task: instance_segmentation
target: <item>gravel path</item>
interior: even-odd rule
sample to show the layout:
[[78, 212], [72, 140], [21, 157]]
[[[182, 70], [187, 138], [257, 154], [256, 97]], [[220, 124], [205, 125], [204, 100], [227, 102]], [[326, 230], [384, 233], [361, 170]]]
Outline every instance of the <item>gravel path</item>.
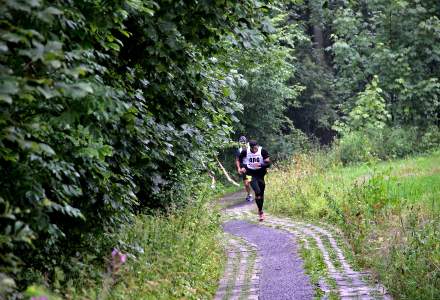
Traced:
[[224, 230], [229, 233], [241, 237], [257, 246], [259, 250], [258, 253], [262, 258], [262, 272], [260, 276], [260, 288], [259, 299], [313, 299], [313, 291], [308, 277], [304, 274], [302, 261], [296, 252], [296, 248], [295, 237], [291, 234], [278, 230], [263, 226], [256, 225], [243, 221], [236, 220], [224, 223]]
[[[248, 204], [244, 200], [244, 194], [240, 192], [223, 197], [219, 203], [223, 206], [224, 226], [228, 256], [228, 262], [215, 299], [311, 299], [318, 294], [322, 295], [322, 299], [366, 300], [375, 299], [391, 299], [383, 286], [376, 282], [369, 272], [355, 271], [345, 257], [338, 239], [333, 236], [338, 235], [326, 224], [316, 225], [268, 215], [264, 222], [257, 222], [256, 206], [254, 202]], [[297, 253], [297, 243], [300, 239], [307, 251], [312, 247], [320, 252], [324, 261], [327, 276], [321, 278], [313, 290], [308, 277], [305, 273], [302, 260]]]

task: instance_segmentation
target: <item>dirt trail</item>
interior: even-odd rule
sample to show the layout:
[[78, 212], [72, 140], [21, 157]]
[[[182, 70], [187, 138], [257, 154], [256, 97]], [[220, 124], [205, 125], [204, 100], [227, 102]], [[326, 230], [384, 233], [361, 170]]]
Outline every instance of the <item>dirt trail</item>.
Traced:
[[299, 239], [309, 251], [313, 247], [320, 251], [324, 259], [327, 276], [319, 280], [319, 284], [314, 288], [320, 290], [321, 299], [371, 299], [391, 299], [382, 286], [374, 281], [369, 273], [354, 270], [346, 258], [337, 239], [334, 232], [329, 226], [310, 224], [268, 215], [264, 222], [257, 222], [256, 206], [254, 202], [248, 203], [244, 201], [244, 193], [240, 192], [223, 197], [219, 203], [223, 206], [224, 227], [228, 260], [224, 275], [220, 283], [215, 299], [314, 299], [314, 292], [309, 279], [305, 273], [302, 260], [297, 253], [297, 244]]

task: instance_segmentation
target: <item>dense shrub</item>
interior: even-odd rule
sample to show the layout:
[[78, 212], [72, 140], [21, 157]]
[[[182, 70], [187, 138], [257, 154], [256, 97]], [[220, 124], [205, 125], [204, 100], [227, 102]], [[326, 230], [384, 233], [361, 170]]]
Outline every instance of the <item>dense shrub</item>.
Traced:
[[335, 143], [333, 153], [343, 164], [347, 164], [359, 162], [366, 162], [377, 159], [384, 160], [405, 157], [412, 154], [425, 152], [436, 149], [440, 146], [440, 135], [438, 127], [434, 126], [426, 129], [422, 129], [417, 127], [385, 127], [381, 130], [369, 131], [355, 131], [347, 133]]
[[429, 151], [434, 149], [438, 149], [440, 146], [440, 128], [437, 126], [429, 126], [422, 136], [419, 144], [418, 145], [419, 149], [423, 151]]
[[278, 161], [282, 161], [288, 159], [293, 155], [299, 153], [303, 153], [311, 151], [319, 147], [317, 140], [307, 136], [299, 129], [292, 128], [291, 133], [283, 135], [282, 134], [275, 136], [270, 140], [268, 145], [272, 159]]
[[336, 148], [334, 152], [338, 158], [343, 164], [347, 164], [355, 162], [365, 162], [371, 160], [373, 157], [373, 149], [368, 135], [363, 132], [350, 132], [338, 141], [336, 142], [335, 146]]
[[20, 290], [40, 276], [52, 284], [65, 278], [64, 272], [72, 276], [98, 263], [114, 242], [107, 236], [114, 228], [133, 219], [133, 213], [154, 207], [186, 202], [189, 180], [182, 180], [202, 170], [204, 164], [228, 138], [234, 114], [241, 109], [231, 92], [236, 77], [211, 57], [224, 50], [222, 40], [226, 34], [238, 44], [245, 42], [250, 45], [263, 17], [263, 9], [256, 9], [254, 1], [237, 2], [161, 1], [21, 1], [7, 0], [0, 7], [2, 29], [0, 33], [0, 163], [2, 177], [0, 183], [0, 275], [16, 280]]
[[375, 141], [375, 151], [378, 157], [382, 159], [399, 158], [418, 152], [417, 140], [418, 138], [418, 128], [414, 127], [398, 127], [394, 128], [386, 127], [380, 134], [381, 138]]

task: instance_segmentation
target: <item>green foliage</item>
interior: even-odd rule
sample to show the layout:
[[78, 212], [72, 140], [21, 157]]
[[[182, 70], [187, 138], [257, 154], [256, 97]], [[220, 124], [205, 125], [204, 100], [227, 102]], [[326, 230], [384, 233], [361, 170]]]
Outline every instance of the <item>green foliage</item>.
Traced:
[[237, 100], [243, 105], [243, 113], [238, 115], [240, 121], [235, 127], [235, 131], [254, 139], [269, 149], [273, 159], [279, 159], [286, 158], [294, 152], [308, 147], [311, 143], [303, 133], [294, 127], [292, 121], [285, 112], [299, 105], [297, 100], [304, 88], [301, 82], [293, 82], [293, 78], [297, 72], [295, 57], [297, 43], [307, 38], [299, 27], [289, 21], [289, 16], [282, 11], [286, 8], [279, 3], [279, 11], [275, 11], [272, 17], [272, 21], [274, 25], [273, 30], [265, 42], [260, 44], [261, 47], [228, 53], [235, 63], [238, 73], [242, 74], [243, 84], [236, 87]]
[[[174, 299], [183, 297], [189, 299], [209, 299], [214, 295], [223, 267], [224, 255], [217, 238], [221, 231], [219, 215], [208, 202], [209, 196], [205, 194], [194, 200], [184, 209], [171, 209], [165, 214], [137, 217], [134, 223], [123, 227], [114, 237], [117, 240], [121, 240], [122, 250], [131, 254], [121, 276], [121, 282], [111, 290], [109, 299], [143, 299], [147, 298], [162, 299]], [[90, 290], [84, 289], [81, 293], [90, 294]]]
[[[70, 1], [26, 1], [6, 0], [0, 7], [0, 170], [4, 175], [0, 182], [0, 279], [6, 286], [1, 293], [19, 290], [34, 282], [60, 290], [80, 274], [88, 274], [94, 279], [100, 279], [96, 267], [101, 266], [108, 249], [115, 246], [112, 234], [117, 226], [132, 222], [136, 214], [148, 212], [152, 208], [183, 207], [193, 198], [198, 174], [213, 168], [212, 158], [229, 144], [229, 134], [239, 131], [259, 140], [275, 158], [285, 158], [294, 152], [315, 147], [303, 133], [329, 143], [334, 134], [332, 124], [344, 127], [336, 151], [344, 163], [397, 157], [438, 148], [440, 141], [438, 126], [440, 85], [439, 81], [440, 43], [437, 1], [359, 1], [319, 3], [299, 1], [139, 1], [135, 0], [113, 1], [92, 0]], [[310, 190], [301, 190], [303, 209], [326, 214], [318, 205], [306, 205]]]
[[279, 133], [279, 135], [271, 137], [267, 144], [270, 145], [271, 157], [275, 160], [281, 162], [289, 159], [293, 155], [297, 153], [308, 152], [318, 148], [318, 142], [307, 136], [305, 133], [298, 129], [292, 128], [289, 134], [285, 134]]
[[377, 160], [384, 160], [405, 157], [414, 154], [437, 150], [440, 146], [439, 137], [439, 129], [435, 126], [425, 129], [417, 127], [387, 127], [381, 129], [373, 130], [364, 130], [348, 132], [334, 144], [333, 155], [344, 164], [348, 164], [360, 162], [365, 162]]
[[426, 151], [437, 149], [440, 145], [440, 128], [437, 126], [430, 126], [425, 132], [421, 138], [420, 145], [421, 150]]
[[381, 95], [382, 91], [378, 85], [378, 79], [375, 75], [371, 83], [367, 85], [366, 90], [358, 94], [357, 99], [353, 108], [348, 114], [346, 122], [341, 124], [337, 122], [334, 129], [343, 134], [352, 131], [363, 131], [372, 132], [383, 129], [390, 117], [390, 116], [386, 109], [384, 100]]
[[161, 1], [20, 1], [8, 0], [0, 6], [2, 28], [0, 35], [0, 166], [3, 177], [0, 182], [0, 272], [15, 280], [20, 291], [45, 273], [45, 284], [62, 285], [71, 276], [93, 270], [93, 266], [101, 264], [105, 252], [116, 243], [109, 235], [116, 227], [131, 221], [136, 213], [152, 207], [164, 208], [172, 204], [184, 204], [190, 195], [191, 176], [203, 170], [203, 162], [214, 156], [218, 148], [227, 142], [236, 113], [243, 108], [233, 99], [231, 79], [232, 73], [211, 58], [226, 51], [224, 40], [228, 37], [234, 44], [248, 47], [258, 43], [259, 32], [271, 31], [265, 15], [269, 8], [254, 1], [237, 2]]
[[344, 101], [342, 105], [350, 110], [356, 100], [354, 96], [363, 89], [373, 75], [377, 75], [380, 79], [379, 85], [382, 90], [387, 109], [390, 113], [395, 124], [424, 126], [435, 123], [438, 119], [439, 75], [437, 66], [440, 58], [439, 27], [440, 23], [437, 14], [439, 4], [434, 1], [387, 1], [377, 0], [368, 2], [360, 1], [353, 1], [343, 6], [337, 6], [332, 8], [335, 17], [332, 25], [332, 35], [333, 43], [331, 47], [334, 57], [334, 65], [336, 69], [338, 78], [336, 87], [338, 93]]
[[375, 134], [377, 135], [372, 137], [374, 146], [373, 145], [375, 155], [381, 159], [386, 159], [401, 158], [425, 150], [418, 145], [420, 129], [415, 127], [397, 127], [393, 128], [387, 127]]
[[299, 2], [289, 6], [289, 13], [288, 22], [293, 23], [302, 34], [290, 39], [290, 43], [294, 45], [295, 49], [294, 56], [294, 64], [297, 70], [290, 80], [291, 84], [296, 84], [304, 87], [297, 98], [296, 105], [289, 108], [286, 114], [296, 127], [304, 132], [309, 136], [318, 138], [322, 143], [326, 144], [330, 143], [334, 134], [330, 127], [337, 118], [337, 110], [335, 109], [338, 102], [334, 91], [335, 79], [332, 69], [331, 60], [325, 48], [328, 46], [328, 35], [326, 27], [328, 23], [326, 12], [321, 2], [307, 1], [299, 1]]
[[46, 289], [44, 287], [38, 286], [33, 285], [28, 287], [25, 292], [25, 295], [31, 299], [40, 299], [55, 300], [59, 300], [60, 298], [54, 295]]
[[283, 43], [288, 36], [300, 35], [300, 32], [294, 27], [283, 24], [284, 20], [282, 16], [278, 16], [277, 31], [272, 34], [269, 41], [260, 48], [235, 53], [238, 70], [243, 76], [246, 84], [238, 87], [237, 92], [237, 96], [243, 107], [243, 114], [239, 116], [240, 122], [237, 131], [245, 132], [249, 137], [254, 138], [264, 145], [268, 144], [269, 140], [278, 135], [282, 129], [287, 130], [291, 127], [291, 123], [288, 119], [284, 117], [284, 113], [287, 108], [295, 104], [295, 99], [301, 90], [300, 85], [289, 85], [288, 80], [295, 71], [291, 58], [292, 49]]
[[346, 134], [342, 139], [335, 144], [335, 151], [338, 158], [343, 164], [349, 164], [355, 162], [366, 162], [372, 160], [374, 156], [373, 147], [368, 135], [364, 132], [351, 132]]

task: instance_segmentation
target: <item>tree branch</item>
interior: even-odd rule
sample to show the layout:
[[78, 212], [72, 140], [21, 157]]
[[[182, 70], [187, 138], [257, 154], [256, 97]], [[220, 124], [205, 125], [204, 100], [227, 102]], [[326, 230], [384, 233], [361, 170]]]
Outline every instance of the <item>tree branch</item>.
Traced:
[[240, 186], [240, 184], [239, 184], [232, 179], [226, 170], [220, 162], [216, 156], [216, 160], [219, 166], [223, 172], [226, 177], [228, 181], [236, 186]]

